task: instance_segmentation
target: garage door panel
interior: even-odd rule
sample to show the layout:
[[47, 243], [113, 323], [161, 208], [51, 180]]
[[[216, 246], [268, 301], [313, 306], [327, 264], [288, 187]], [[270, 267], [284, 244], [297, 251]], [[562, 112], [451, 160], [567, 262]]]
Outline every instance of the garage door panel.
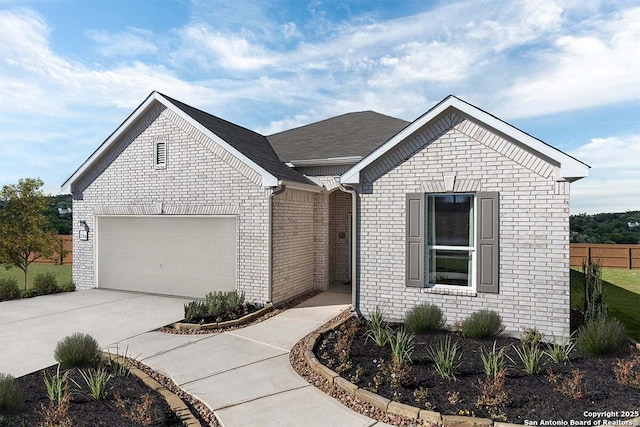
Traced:
[[207, 292], [235, 290], [236, 286], [237, 243], [236, 217], [98, 217], [97, 237], [98, 287], [193, 297], [203, 297]]

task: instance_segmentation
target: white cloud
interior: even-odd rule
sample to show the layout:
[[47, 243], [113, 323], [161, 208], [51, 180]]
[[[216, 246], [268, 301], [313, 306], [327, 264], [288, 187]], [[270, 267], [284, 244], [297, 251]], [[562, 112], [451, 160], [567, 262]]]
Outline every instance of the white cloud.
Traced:
[[637, 195], [637, 190], [640, 186], [640, 134], [612, 136], [605, 138], [595, 138], [570, 153], [592, 167], [589, 177], [572, 184], [572, 213], [623, 212], [629, 210], [640, 210], [640, 199]]
[[126, 32], [114, 33], [98, 30], [91, 30], [87, 32], [88, 37], [100, 45], [98, 50], [103, 56], [112, 57], [134, 57], [140, 55], [157, 53], [159, 49], [153, 39], [155, 36], [152, 31], [132, 27], [128, 27]]
[[542, 51], [537, 58], [531, 58], [536, 65], [532, 73], [523, 73], [514, 80], [500, 101], [510, 113], [510, 117], [525, 117], [599, 106], [636, 99], [640, 96], [640, 55], [634, 54], [640, 51], [640, 7], [623, 11], [609, 21], [595, 20], [580, 34], [564, 35], [557, 38], [552, 46]]

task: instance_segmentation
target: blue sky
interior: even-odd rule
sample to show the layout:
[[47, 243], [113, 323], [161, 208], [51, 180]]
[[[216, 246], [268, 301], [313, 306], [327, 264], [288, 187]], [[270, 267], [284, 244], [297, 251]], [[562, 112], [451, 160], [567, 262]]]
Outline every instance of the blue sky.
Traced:
[[42, 177], [47, 192], [53, 193], [152, 90], [157, 90], [213, 114], [266, 134], [352, 111], [372, 110], [412, 121], [448, 94], [456, 95], [593, 166], [590, 177], [572, 184], [571, 213], [640, 210], [640, 7], [636, 1], [561, 0], [463, 1], [400, 1], [396, 0], [308, 1], [67, 0], [0, 0], [0, 185], [12, 184], [25, 177]]

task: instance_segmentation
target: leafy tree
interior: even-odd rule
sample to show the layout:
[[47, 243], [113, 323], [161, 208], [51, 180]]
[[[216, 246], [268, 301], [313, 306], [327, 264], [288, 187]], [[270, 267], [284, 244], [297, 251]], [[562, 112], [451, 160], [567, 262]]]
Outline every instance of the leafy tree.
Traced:
[[24, 272], [25, 286], [26, 291], [28, 284], [28, 269], [31, 264], [38, 259], [51, 257], [55, 251], [57, 238], [57, 233], [50, 229], [48, 220], [46, 216], [47, 200], [41, 189], [44, 183], [39, 179], [26, 178], [19, 180], [18, 185], [5, 185], [0, 192], [0, 199], [3, 203], [3, 207], [0, 211], [0, 261], [7, 269], [13, 266], [20, 268]]

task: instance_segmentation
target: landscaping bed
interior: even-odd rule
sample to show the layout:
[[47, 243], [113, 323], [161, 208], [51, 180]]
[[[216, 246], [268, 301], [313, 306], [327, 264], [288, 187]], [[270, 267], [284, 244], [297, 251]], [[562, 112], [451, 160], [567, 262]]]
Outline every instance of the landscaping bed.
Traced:
[[[593, 426], [598, 422], [630, 419], [640, 416], [640, 383], [622, 385], [613, 371], [617, 364], [631, 366], [630, 377], [640, 381], [640, 354], [630, 345], [605, 356], [593, 357], [575, 349], [571, 350], [569, 363], [556, 363], [547, 355], [541, 356], [539, 371], [531, 376], [525, 373], [515, 348], [521, 348], [521, 340], [501, 336], [487, 339], [472, 339], [453, 332], [441, 330], [415, 334], [413, 351], [410, 360], [401, 370], [393, 369], [394, 358], [389, 345], [378, 346], [371, 338], [367, 339], [368, 324], [358, 319], [349, 319], [339, 327], [322, 335], [316, 345], [314, 352], [319, 361], [359, 387], [371, 391], [389, 399], [420, 408], [445, 414], [481, 417], [521, 424], [549, 420], [569, 423], [582, 421]], [[452, 343], [457, 343], [460, 365], [453, 379], [445, 379], [436, 372], [429, 350], [435, 348], [444, 337], [450, 337]], [[496, 348], [505, 347], [505, 374], [503, 386], [499, 389], [488, 389], [481, 354], [488, 354], [493, 348], [495, 340]], [[540, 349], [547, 348], [542, 344], [537, 344]], [[395, 325], [390, 329], [397, 330], [399, 326]]]
[[0, 426], [48, 426], [52, 425], [91, 426], [182, 426], [183, 424], [179, 417], [174, 414], [164, 398], [144, 384], [138, 377], [131, 375], [113, 377], [109, 383], [109, 392], [104, 400], [96, 400], [88, 394], [87, 386], [78, 369], [70, 369], [69, 381], [70, 399], [66, 417], [62, 413], [60, 420], [67, 420], [56, 424], [51, 414], [52, 410], [59, 411], [59, 405], [51, 406], [44, 380], [44, 375], [55, 376], [57, 367], [53, 366], [21, 377], [15, 380], [24, 400], [20, 410], [10, 415], [0, 415]]

